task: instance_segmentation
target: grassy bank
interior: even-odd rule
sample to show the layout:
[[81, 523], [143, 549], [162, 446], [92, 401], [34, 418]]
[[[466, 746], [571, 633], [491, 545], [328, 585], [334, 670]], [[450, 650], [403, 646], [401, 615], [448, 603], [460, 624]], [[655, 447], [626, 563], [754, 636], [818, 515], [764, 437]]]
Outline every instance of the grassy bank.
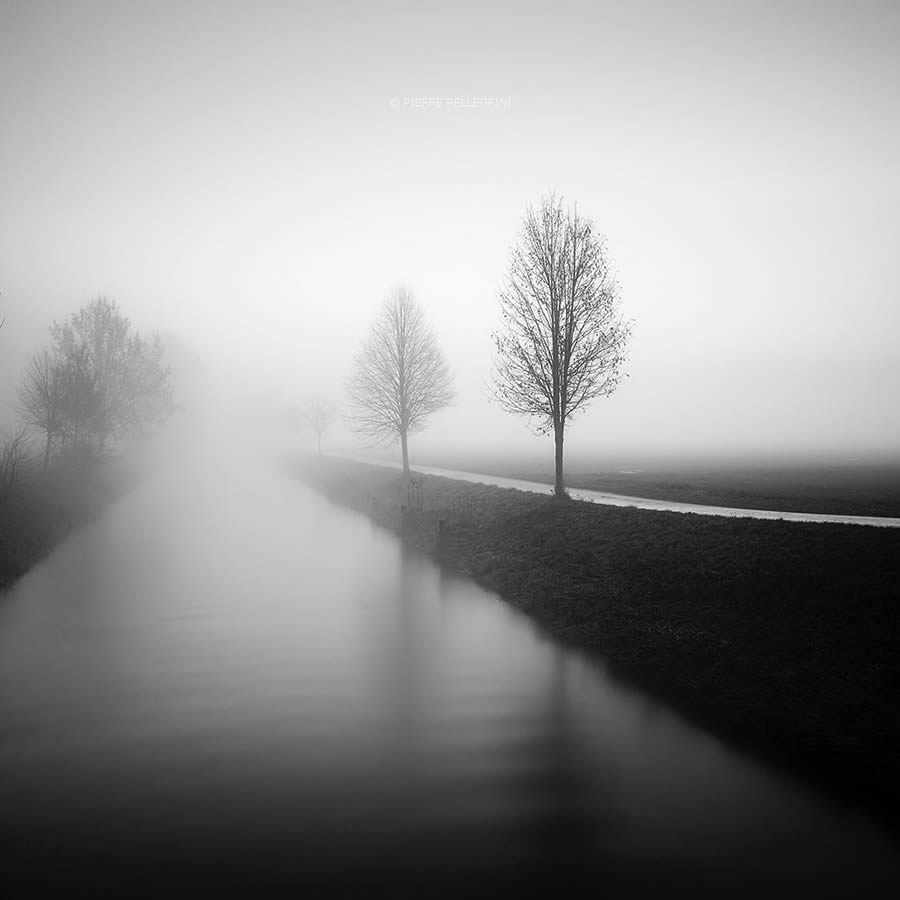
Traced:
[[133, 483], [135, 474], [113, 460], [89, 474], [69, 466], [58, 464], [43, 471], [33, 467], [22, 476], [9, 495], [0, 504], [0, 591], [7, 590], [34, 565], [51, 552], [54, 547], [75, 529], [97, 517], [110, 503]]
[[[851, 515], [900, 517], [900, 466], [895, 463], [816, 463], [745, 466], [724, 462], [667, 468], [650, 462], [638, 470], [582, 461], [570, 461], [566, 482], [570, 487], [671, 501], [734, 507]], [[551, 484], [554, 480], [552, 465], [524, 461], [510, 462], [491, 457], [437, 456], [427, 462], [433, 466]]]
[[717, 518], [557, 501], [547, 497], [429, 476], [424, 477], [424, 510], [404, 518], [400, 511], [408, 496], [402, 476], [394, 470], [343, 461], [320, 460], [292, 466], [294, 472], [339, 503], [359, 509], [456, 570], [467, 574], [535, 617], [557, 636], [602, 654], [618, 672], [648, 688], [696, 720], [870, 808], [877, 808], [897, 824], [900, 786], [900, 530]]

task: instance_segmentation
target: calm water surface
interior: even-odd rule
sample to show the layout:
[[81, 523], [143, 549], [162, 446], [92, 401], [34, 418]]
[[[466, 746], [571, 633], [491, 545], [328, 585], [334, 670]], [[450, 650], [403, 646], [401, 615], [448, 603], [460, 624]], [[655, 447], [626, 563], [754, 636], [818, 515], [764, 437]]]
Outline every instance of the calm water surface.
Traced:
[[39, 880], [51, 876], [86, 890], [109, 883], [121, 890], [176, 890], [190, 883], [255, 889], [266, 879], [329, 880], [334, 887], [405, 887], [426, 895], [439, 887], [470, 888], [546, 879], [572, 891], [578, 878], [624, 896], [679, 888], [721, 896], [771, 894], [774, 885], [826, 895], [892, 895], [900, 885], [897, 843], [863, 818], [835, 807], [692, 727], [648, 697], [613, 680], [601, 666], [547, 639], [529, 620], [467, 580], [443, 573], [356, 514], [339, 509], [280, 473], [236, 460], [211, 466], [202, 461], [155, 477], [57, 550], [0, 603], [0, 783], [2, 844], [21, 873]]

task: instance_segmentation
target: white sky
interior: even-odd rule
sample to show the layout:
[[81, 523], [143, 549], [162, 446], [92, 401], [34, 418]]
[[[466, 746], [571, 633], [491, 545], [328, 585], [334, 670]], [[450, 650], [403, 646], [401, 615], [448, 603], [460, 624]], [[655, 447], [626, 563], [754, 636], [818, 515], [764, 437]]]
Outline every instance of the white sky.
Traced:
[[[45, 340], [47, 325], [101, 292], [113, 296], [138, 327], [176, 333], [203, 358], [249, 376], [287, 400], [318, 391], [339, 397], [353, 352], [388, 289], [405, 281], [426, 308], [457, 378], [458, 402], [413, 443], [413, 448], [531, 446], [525, 424], [488, 405], [484, 395], [499, 284], [526, 205], [555, 188], [598, 222], [619, 274], [625, 315], [636, 321], [628, 380], [613, 398], [597, 402], [570, 430], [574, 452], [718, 450], [862, 453], [900, 451], [900, 296], [896, 261], [900, 226], [900, 3], [602, 3], [304, 4], [294, 2], [46, 4], [0, 0], [0, 316], [0, 419], [7, 418], [23, 359]], [[508, 97], [507, 109], [404, 109], [404, 97]]]

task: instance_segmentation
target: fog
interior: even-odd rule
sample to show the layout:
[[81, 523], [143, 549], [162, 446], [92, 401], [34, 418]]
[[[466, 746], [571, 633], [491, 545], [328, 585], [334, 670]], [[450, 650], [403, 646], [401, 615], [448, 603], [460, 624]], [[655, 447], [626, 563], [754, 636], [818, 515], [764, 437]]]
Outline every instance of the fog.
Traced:
[[181, 453], [26, 576], [0, 607], [0, 770], [5, 788], [0, 824], [12, 879], [26, 872], [28, 884], [115, 886], [116, 895], [231, 895], [237, 885], [277, 884], [289, 873], [298, 884], [372, 890], [428, 881], [440, 897], [477, 883], [593, 875], [648, 891], [653, 885], [702, 883], [756, 897], [766, 884], [814, 886], [819, 896], [841, 896], [900, 879], [894, 847], [879, 828], [741, 753], [616, 678], [594, 658], [561, 645], [511, 605], [403, 546], [394, 536], [257, 460], [259, 433], [231, 428], [212, 414], [205, 429], [192, 417], [191, 432], [216, 444], [178, 441]]
[[[46, 341], [46, 327], [100, 293], [113, 297], [140, 330], [159, 330], [171, 341], [174, 366], [284, 410], [315, 391], [341, 402], [353, 355], [385, 295], [399, 282], [409, 285], [425, 308], [455, 377], [457, 401], [411, 441], [412, 453], [550, 453], [550, 444], [487, 401], [492, 329], [497, 323], [497, 294], [526, 205], [555, 189], [598, 222], [619, 277], [623, 312], [635, 325], [625, 383], [575, 421], [567, 437], [571, 457], [679, 454], [886, 455], [899, 450], [900, 314], [893, 257], [900, 232], [900, 54], [900, 10], [892, 3], [703, 4], [473, 4], [428, 9], [410, 4], [184, 4], [6, 2], [0, 12], [0, 166], [0, 421], [12, 418], [17, 380], [26, 357]], [[328, 436], [331, 449], [353, 448], [353, 433], [340, 425]], [[183, 401], [200, 393], [183, 380]]]
[[274, 894], [281, 882], [314, 896], [451, 893], [584, 881], [621, 895], [770, 896], [774, 887], [825, 896], [900, 896], [897, 564], [900, 554], [900, 318], [896, 259], [900, 231], [900, 3], [866, 0], [427, 3], [195, 0], [0, 0], [0, 783], [5, 882], [124, 895]]

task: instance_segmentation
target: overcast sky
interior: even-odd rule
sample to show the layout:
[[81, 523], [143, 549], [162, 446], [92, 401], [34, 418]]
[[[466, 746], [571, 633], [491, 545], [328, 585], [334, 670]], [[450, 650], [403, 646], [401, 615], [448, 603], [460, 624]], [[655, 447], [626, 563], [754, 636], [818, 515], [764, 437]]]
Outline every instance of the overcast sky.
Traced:
[[425, 306], [457, 379], [458, 403], [412, 443], [413, 451], [445, 447], [533, 446], [524, 422], [490, 407], [485, 398], [497, 293], [525, 207], [553, 189], [577, 203], [605, 235], [621, 283], [624, 315], [636, 321], [627, 380], [613, 398], [599, 401], [571, 428], [569, 447], [578, 452], [773, 450], [851, 454], [900, 450], [900, 298], [897, 257], [900, 234], [900, 4], [893, 2], [332, 4], [287, 2], [0, 2], [0, 317], [0, 409], [9, 421], [11, 391], [26, 356], [44, 342], [47, 325], [101, 292], [114, 298], [137, 326], [177, 335], [198, 356], [289, 400], [317, 391], [339, 398], [354, 350], [390, 287], [407, 283]]

